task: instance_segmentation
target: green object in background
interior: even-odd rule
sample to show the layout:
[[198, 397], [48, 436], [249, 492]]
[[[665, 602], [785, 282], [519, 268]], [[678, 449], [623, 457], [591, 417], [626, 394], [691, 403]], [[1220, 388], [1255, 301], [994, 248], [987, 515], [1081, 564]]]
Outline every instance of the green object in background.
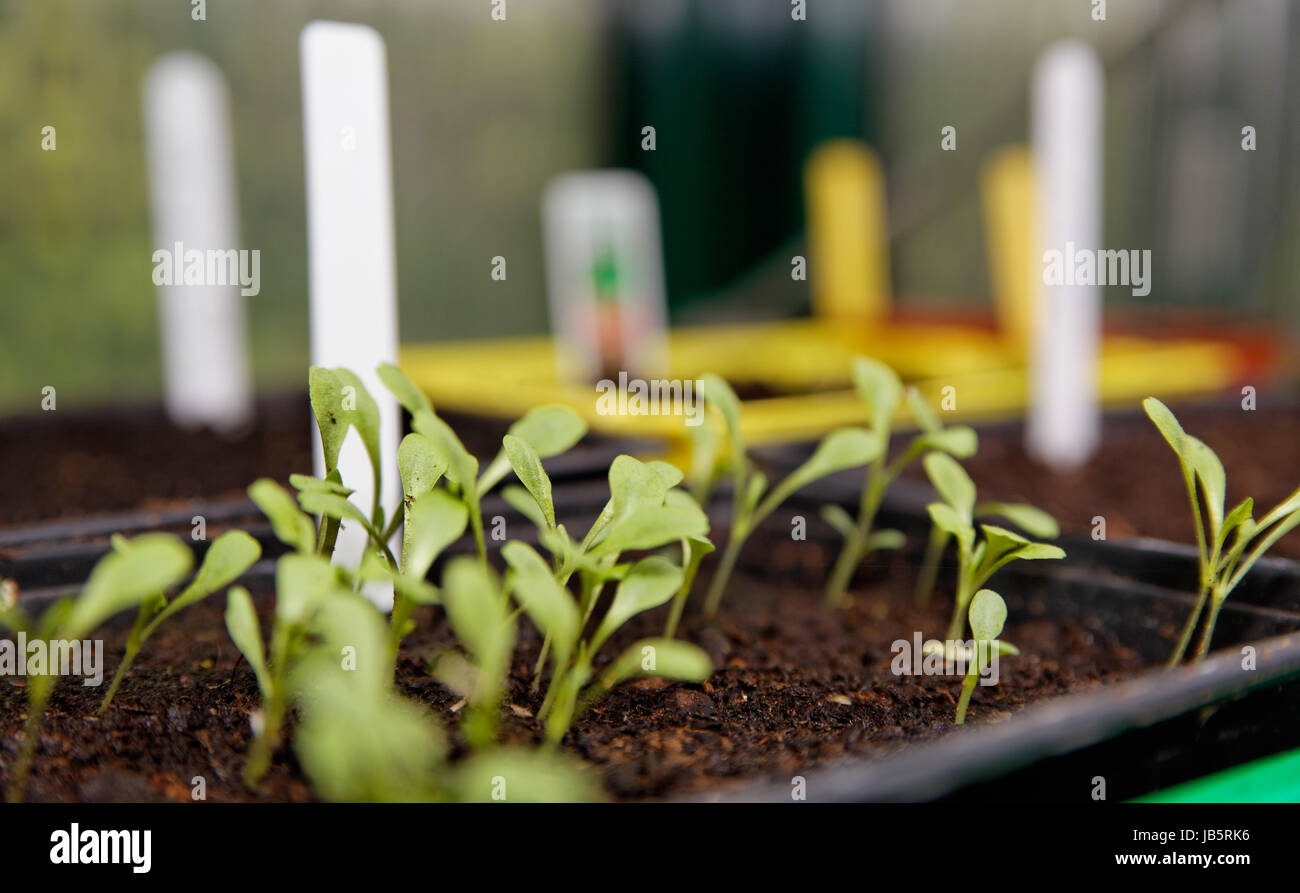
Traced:
[[1138, 798], [1134, 802], [1197, 803], [1300, 803], [1300, 749], [1258, 760]]

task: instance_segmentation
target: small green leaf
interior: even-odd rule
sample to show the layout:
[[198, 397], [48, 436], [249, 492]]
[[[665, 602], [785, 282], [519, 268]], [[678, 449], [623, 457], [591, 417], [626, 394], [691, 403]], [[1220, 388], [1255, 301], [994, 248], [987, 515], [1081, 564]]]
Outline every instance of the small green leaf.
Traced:
[[547, 522], [536, 502], [528, 491], [521, 486], [511, 485], [502, 489], [501, 494], [506, 503], [516, 510], [540, 530], [547, 530]]
[[903, 549], [906, 545], [906, 535], [900, 531], [893, 529], [877, 530], [867, 538], [866, 547], [868, 552], [891, 549]]
[[1279, 519], [1290, 514], [1300, 508], [1300, 489], [1298, 489], [1285, 500], [1269, 512], [1258, 524], [1261, 529], [1269, 526]]
[[675, 487], [684, 480], [684, 474], [676, 465], [662, 460], [652, 460], [644, 464], [659, 475], [668, 489]]
[[423, 579], [441, 552], [465, 533], [468, 523], [468, 508], [442, 488], [427, 492], [415, 499], [414, 504], [408, 508], [402, 557], [402, 572], [417, 579]]
[[839, 471], [865, 465], [875, 460], [882, 452], [885, 444], [880, 434], [861, 428], [846, 428], [831, 432], [820, 443], [811, 457], [771, 491], [755, 514], [755, 523], [768, 514], [794, 493], [816, 480]]
[[969, 476], [957, 461], [947, 454], [940, 452], [931, 452], [924, 457], [923, 463], [930, 481], [946, 503], [956, 511], [960, 519], [967, 525], [971, 524], [976, 496], [976, 489]]
[[606, 692], [623, 682], [636, 677], [654, 677], [699, 683], [705, 681], [712, 674], [713, 668], [708, 654], [695, 645], [675, 639], [651, 638], [638, 641], [619, 655], [600, 676], [595, 686], [600, 693]]
[[969, 619], [972, 632], [977, 641], [995, 641], [1003, 630], [1007, 615], [1006, 605], [1000, 595], [990, 589], [981, 589], [974, 595], [969, 608]]
[[433, 442], [419, 433], [412, 433], [405, 436], [399, 445], [398, 456], [398, 467], [403, 486], [404, 497], [414, 499], [433, 489], [446, 471], [446, 466]]
[[458, 802], [555, 803], [593, 802], [601, 799], [600, 785], [591, 772], [559, 752], [539, 749], [500, 748], [475, 755], [457, 764], [449, 776], [449, 787]]
[[938, 416], [920, 391], [915, 388], [910, 387], [905, 390], [905, 397], [911, 411], [912, 416], [918, 427], [924, 433], [938, 432], [943, 426]]
[[967, 426], [954, 426], [937, 431], [924, 433], [914, 441], [913, 449], [942, 451], [958, 459], [970, 458], [978, 451], [978, 437], [974, 429]]
[[1154, 397], [1148, 397], [1143, 402], [1144, 410], [1182, 462], [1183, 460], [1183, 441], [1186, 433], [1174, 415], [1163, 402]]
[[351, 593], [339, 584], [335, 571], [325, 559], [319, 556], [290, 554], [281, 558], [277, 564], [276, 573], [276, 606], [277, 622], [298, 626], [306, 624], [319, 606], [330, 598], [339, 596], [352, 597]]
[[377, 538], [378, 534], [371, 528], [370, 521], [364, 512], [345, 498], [331, 493], [312, 491], [304, 491], [299, 493], [299, 504], [305, 512], [332, 518], [353, 520], [365, 526]]
[[849, 513], [839, 505], [829, 504], [821, 507], [819, 512], [821, 517], [833, 528], [847, 539], [856, 535], [856, 523]]
[[1221, 461], [1209, 446], [1191, 435], [1183, 435], [1183, 455], [1188, 464], [1194, 471], [1201, 484], [1210, 524], [1210, 540], [1214, 541], [1218, 536], [1223, 522], [1226, 491], [1226, 476]]
[[538, 505], [547, 528], [554, 528], [555, 520], [551, 481], [543, 468], [538, 454], [528, 441], [508, 433], [503, 439], [504, 449], [516, 474]]
[[617, 589], [613, 601], [592, 640], [590, 650], [594, 653], [620, 627], [635, 615], [668, 602], [683, 582], [683, 571], [661, 556], [650, 556], [639, 561], [629, 569]]
[[359, 378], [352, 371], [342, 368], [328, 369], [312, 366], [309, 372], [309, 395], [321, 437], [327, 473], [337, 469], [338, 456], [349, 427], [355, 428], [363, 443], [372, 467], [376, 494], [382, 491], [382, 475], [379, 442], [380, 417], [377, 405]]
[[887, 437], [892, 424], [893, 417], [902, 398], [902, 385], [896, 373], [888, 366], [870, 357], [858, 356], [853, 359], [851, 371], [854, 386], [860, 398], [867, 406], [869, 423], [872, 430], [883, 437]]
[[109, 553], [99, 560], [82, 590], [62, 619], [59, 639], [80, 639], [119, 612], [138, 605], [143, 598], [170, 589], [190, 571], [193, 560], [192, 553], [174, 536], [163, 534], [145, 534], [123, 542], [119, 549]]
[[1008, 520], [1032, 536], [1043, 539], [1054, 539], [1060, 536], [1059, 526], [1050, 514], [1029, 504], [993, 502], [983, 502], [975, 505], [974, 514], [979, 517], [997, 516]]
[[501, 553], [512, 570], [511, 589], [516, 599], [540, 631], [551, 637], [556, 665], [564, 666], [576, 645], [581, 628], [581, 617], [572, 596], [557, 583], [545, 561], [528, 545], [519, 541], [509, 541], [502, 547]]
[[656, 548], [684, 538], [707, 536], [709, 529], [708, 518], [694, 502], [669, 505], [647, 506], [626, 517], [614, 521], [605, 536], [590, 550], [590, 554], [597, 558], [625, 551]]
[[261, 557], [261, 546], [244, 531], [227, 531], [212, 542], [194, 580], [150, 622], [148, 630], [155, 628], [166, 618], [208, 596], [231, 583], [252, 566]]
[[698, 393], [704, 399], [706, 406], [716, 410], [722, 416], [731, 448], [731, 460], [735, 473], [741, 473], [746, 465], [745, 447], [741, 424], [741, 403], [731, 386], [719, 376], [708, 372], [699, 380]]
[[419, 411], [434, 412], [433, 407], [427, 395], [407, 377], [398, 366], [382, 362], [377, 369], [379, 379], [405, 409], [413, 416]]
[[280, 485], [264, 477], [250, 485], [247, 491], [251, 499], [267, 517], [277, 538], [282, 542], [303, 554], [310, 554], [314, 549], [316, 529], [310, 518], [299, 509], [293, 497]]
[[415, 431], [427, 438], [432, 443], [440, 462], [445, 468], [445, 476], [468, 493], [476, 494], [476, 479], [478, 472], [478, 462], [465, 448], [452, 429], [440, 418], [430, 412], [422, 411], [415, 414], [413, 424]]
[[226, 626], [232, 640], [254, 671], [263, 700], [268, 700], [272, 695], [272, 681], [267, 665], [264, 646], [259, 623], [248, 591], [242, 587], [232, 587], [228, 592], [225, 619]]
[[508, 433], [526, 442], [540, 458], [548, 458], [567, 451], [577, 444], [587, 432], [587, 423], [568, 406], [552, 404], [535, 407], [510, 426]]
[[932, 520], [937, 527], [958, 539], [964, 548], [969, 549], [974, 540], [975, 533], [973, 526], [960, 516], [957, 510], [947, 503], [932, 503], [927, 506], [927, 510]]
[[313, 476], [300, 474], [291, 474], [289, 478], [290, 484], [300, 491], [326, 492], [345, 497], [352, 495], [355, 491], [333, 481], [321, 479]]

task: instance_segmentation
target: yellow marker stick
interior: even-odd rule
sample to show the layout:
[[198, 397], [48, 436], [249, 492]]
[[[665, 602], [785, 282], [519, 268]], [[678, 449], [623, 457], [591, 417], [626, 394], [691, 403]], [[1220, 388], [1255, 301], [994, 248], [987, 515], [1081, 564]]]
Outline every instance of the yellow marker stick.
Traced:
[[1034, 182], [1031, 153], [1027, 147], [1018, 145], [1002, 149], [987, 162], [981, 174], [980, 184], [991, 282], [1000, 328], [1016, 350], [1026, 352], [1033, 329], [1038, 290], [1035, 273], [1037, 269]]
[[887, 218], [883, 178], [877, 157], [865, 144], [857, 140], [843, 139], [824, 143], [813, 152], [805, 167], [805, 194], [814, 314], [821, 319], [874, 322], [889, 313], [889, 287]]

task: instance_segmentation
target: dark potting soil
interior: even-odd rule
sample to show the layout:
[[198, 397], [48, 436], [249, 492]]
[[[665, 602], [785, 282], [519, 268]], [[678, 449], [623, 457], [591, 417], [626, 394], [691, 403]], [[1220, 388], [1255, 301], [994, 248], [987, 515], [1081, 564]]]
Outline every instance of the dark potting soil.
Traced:
[[[921, 612], [910, 607], [911, 571], [898, 555], [867, 571], [851, 605], [837, 614], [822, 607], [820, 586], [797, 582], [800, 566], [824, 565], [825, 553], [814, 543], [787, 542], [756, 552], [779, 567], [795, 568], [793, 580], [743, 573], [734, 577], [722, 613], [712, 622], [688, 610], [679, 635], [702, 646], [716, 663], [714, 675], [700, 686], [643, 679], [615, 690], [575, 723], [563, 747], [594, 766], [610, 796], [622, 799], [687, 795], [721, 785], [781, 776], [837, 760], [878, 756], [952, 731], [960, 678], [893, 675], [891, 642], [944, 633], [946, 604]], [[247, 791], [239, 781], [250, 737], [248, 713], [259, 705], [254, 678], [226, 634], [222, 617], [224, 598], [218, 596], [190, 609], [154, 634], [103, 718], [94, 715], [104, 690], [63, 679], [52, 697], [27, 795], [30, 800], [189, 800], [193, 778], [203, 776], [210, 800], [304, 800], [313, 795], [288, 746], [282, 749], [260, 793]], [[1049, 619], [1032, 597], [1025, 612], [1011, 617], [1006, 635], [1023, 653], [1004, 661], [999, 685], [975, 689], [968, 724], [997, 723], [1032, 701], [1095, 687], [1140, 671], [1143, 661], [1101, 625]], [[406, 695], [429, 705], [455, 735], [457, 697], [431, 677], [429, 657], [453, 642], [439, 611], [423, 609], [399, 659], [398, 686]], [[541, 705], [529, 682], [541, 643], [525, 622], [511, 668], [510, 695], [501, 712], [504, 740], [537, 741], [541, 727], [531, 716]], [[7, 677], [0, 684], [0, 786], [6, 782], [26, 713], [22, 679]], [[664, 607], [635, 619], [606, 647], [605, 660], [640, 637], [661, 634]], [[105, 685], [117, 666], [128, 625], [106, 629]], [[270, 600], [259, 600], [265, 618]], [[697, 593], [709, 582], [703, 573]]]
[[[963, 462], [983, 499], [1028, 502], [1052, 513], [1065, 530], [1089, 533], [1098, 515], [1105, 519], [1107, 539], [1150, 537], [1191, 544], [1195, 542], [1193, 523], [1182, 475], [1175, 454], [1142, 411], [1135, 414], [1109, 416], [1104, 419], [1100, 449], [1090, 461], [1072, 473], [1056, 474], [1025, 455], [1021, 424], [981, 431], [978, 455]], [[1269, 407], [1263, 395], [1258, 409], [1246, 412], [1235, 404], [1172, 406], [1186, 432], [1203, 440], [1218, 454], [1227, 472], [1227, 509], [1252, 496], [1257, 520], [1300, 487], [1300, 406], [1292, 401], [1281, 407]], [[1293, 531], [1274, 545], [1269, 554], [1300, 558], [1300, 531]], [[925, 478], [919, 464], [908, 471], [911, 476]]]
[[[310, 407], [305, 395], [281, 395], [259, 399], [254, 427], [239, 437], [225, 438], [209, 431], [186, 431], [171, 424], [158, 407], [136, 407], [88, 412], [58, 411], [34, 417], [0, 420], [0, 527], [129, 510], [170, 509], [195, 500], [224, 500], [245, 498], [247, 485], [264, 476], [286, 483], [290, 474], [313, 472]], [[496, 454], [509, 424], [508, 420], [443, 413], [469, 451], [485, 463]], [[613, 455], [608, 442], [594, 436], [583, 443], [602, 453], [606, 468]]]

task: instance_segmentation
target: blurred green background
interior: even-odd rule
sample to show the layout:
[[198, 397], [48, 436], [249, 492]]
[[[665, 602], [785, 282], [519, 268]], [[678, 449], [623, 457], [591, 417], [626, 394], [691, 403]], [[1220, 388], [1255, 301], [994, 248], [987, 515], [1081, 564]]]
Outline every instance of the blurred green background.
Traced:
[[[676, 322], [805, 313], [807, 284], [789, 280], [789, 256], [804, 252], [799, 171], [809, 148], [828, 135], [864, 136], [881, 152], [888, 176], [894, 289], [908, 301], [986, 302], [988, 289], [977, 187], [978, 167], [992, 150], [1027, 137], [1028, 74], [1037, 53], [1052, 39], [1073, 34], [1094, 43], [1107, 65], [1105, 240], [1112, 246], [1154, 248], [1157, 263], [1150, 305], [1229, 307], [1235, 315], [1296, 327], [1300, 199], [1293, 161], [1300, 156], [1300, 11], [1282, 1], [1225, 4], [1209, 0], [1110, 2], [1107, 22], [1093, 22], [1083, 0], [807, 0], [808, 20], [794, 21], [785, 0], [508, 0], [507, 22], [493, 22], [489, 0], [213, 0], [199, 23], [183, 0], [0, 0], [0, 412], [37, 412], [43, 385], [56, 385], [61, 406], [153, 399], [161, 385], [140, 99], [149, 63], [170, 49], [193, 49], [213, 59], [229, 80], [243, 247], [261, 249], [262, 292], [248, 301], [255, 374], [264, 391], [300, 385], [307, 358], [305, 220], [297, 39], [303, 24], [317, 18], [366, 22], [385, 36], [389, 58], [399, 293], [403, 340], [448, 339], [545, 331], [547, 324], [538, 201], [545, 181], [566, 170], [614, 165], [639, 166], [661, 193], [670, 302]], [[1259, 127], [1259, 151], [1241, 153], [1238, 134], [1243, 121]], [[958, 152], [940, 152], [939, 130], [950, 123], [958, 130]], [[639, 150], [643, 123], [657, 126], [657, 152]], [[41, 127], [57, 127], [57, 151], [41, 151]], [[508, 258], [508, 280], [489, 278], [494, 255]], [[1208, 151], [1187, 134], [1223, 134]], [[1107, 294], [1111, 304], [1133, 300], [1122, 287]]]

